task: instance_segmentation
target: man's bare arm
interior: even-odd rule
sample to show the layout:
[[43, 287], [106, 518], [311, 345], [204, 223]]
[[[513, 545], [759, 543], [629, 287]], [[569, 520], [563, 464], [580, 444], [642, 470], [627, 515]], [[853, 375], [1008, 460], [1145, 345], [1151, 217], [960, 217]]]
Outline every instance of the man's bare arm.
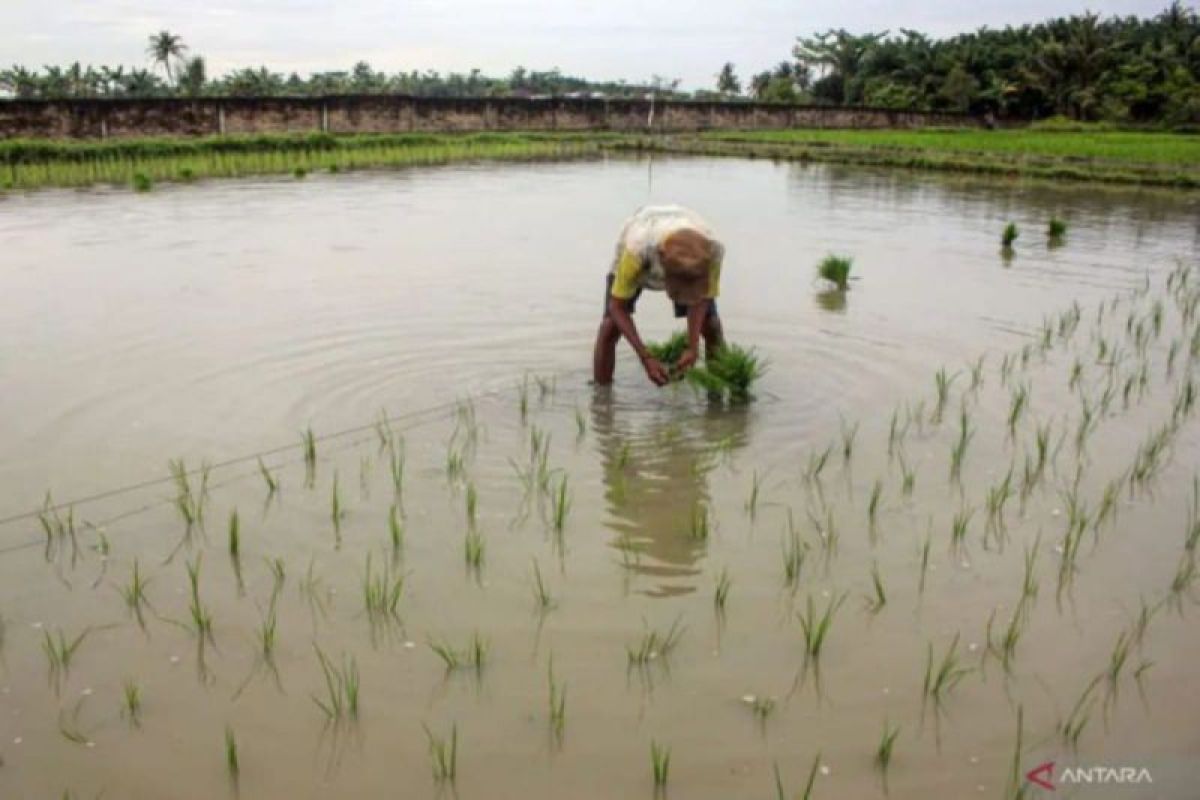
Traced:
[[612, 296], [609, 301], [609, 314], [621, 334], [629, 343], [641, 361], [649, 379], [657, 385], [665, 385], [669, 380], [669, 375], [661, 363], [651, 356], [641, 339], [635, 323], [628, 311], [627, 301]]

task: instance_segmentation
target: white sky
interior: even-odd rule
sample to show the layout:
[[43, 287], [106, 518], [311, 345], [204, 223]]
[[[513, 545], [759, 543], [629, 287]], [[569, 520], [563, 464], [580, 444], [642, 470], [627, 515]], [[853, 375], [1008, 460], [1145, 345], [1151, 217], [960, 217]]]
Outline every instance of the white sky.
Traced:
[[206, 56], [211, 76], [235, 67], [265, 65], [280, 72], [348, 69], [360, 59], [389, 72], [427, 69], [465, 71], [474, 67], [501, 76], [520, 64], [532, 69], [558, 69], [594, 79], [645, 80], [653, 74], [682, 79], [684, 88], [710, 87], [722, 62], [733, 61], [743, 79], [789, 56], [795, 37], [838, 26], [857, 32], [907, 27], [942, 36], [983, 26], [1002, 27], [1090, 9], [1102, 14], [1153, 16], [1170, 0], [1094, 0], [1088, 6], [1078, 0], [976, 0], [972, 2], [915, 2], [911, 0], [603, 0], [391, 0], [86, 0], [0, 0], [0, 63], [30, 66], [73, 63], [148, 65], [144, 46], [149, 35], [164, 28], [181, 35], [194, 53]]

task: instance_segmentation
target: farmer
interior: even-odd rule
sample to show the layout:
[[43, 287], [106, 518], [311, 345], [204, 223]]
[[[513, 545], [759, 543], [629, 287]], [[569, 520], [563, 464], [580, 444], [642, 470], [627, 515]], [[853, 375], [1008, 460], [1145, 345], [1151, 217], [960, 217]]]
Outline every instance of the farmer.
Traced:
[[675, 318], [687, 318], [688, 347], [674, 367], [682, 374], [697, 362], [700, 337], [704, 338], [707, 356], [723, 344], [723, 331], [716, 304], [724, 248], [713, 236], [705, 222], [694, 212], [681, 206], [665, 205], [641, 207], [624, 225], [617, 244], [614, 261], [607, 279], [604, 314], [598, 331], [594, 349], [594, 379], [596, 384], [611, 384], [614, 374], [617, 344], [623, 335], [640, 359], [650, 381], [659, 386], [665, 385], [671, 377], [666, 366], [651, 356], [641, 339], [632, 317], [638, 297], [644, 289], [664, 290], [674, 305]]

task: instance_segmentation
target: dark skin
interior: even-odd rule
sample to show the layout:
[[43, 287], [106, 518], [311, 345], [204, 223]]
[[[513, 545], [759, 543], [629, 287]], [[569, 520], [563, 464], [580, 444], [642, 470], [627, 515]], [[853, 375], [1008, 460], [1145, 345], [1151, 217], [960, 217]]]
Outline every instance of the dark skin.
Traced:
[[[641, 362], [649, 380], [660, 387], [669, 382], [671, 377], [666, 367], [648, 353], [629, 310], [629, 301], [613, 297], [609, 299], [608, 314], [602, 321], [597, 334], [594, 351], [594, 380], [597, 385], [612, 384], [616, 361], [616, 347], [622, 336], [627, 340]], [[706, 355], [711, 355], [724, 341], [721, 323], [717, 315], [708, 313], [711, 301], [706, 299], [688, 306], [687, 323], [689, 346], [675, 366], [681, 375], [697, 363], [700, 339], [704, 338]]]

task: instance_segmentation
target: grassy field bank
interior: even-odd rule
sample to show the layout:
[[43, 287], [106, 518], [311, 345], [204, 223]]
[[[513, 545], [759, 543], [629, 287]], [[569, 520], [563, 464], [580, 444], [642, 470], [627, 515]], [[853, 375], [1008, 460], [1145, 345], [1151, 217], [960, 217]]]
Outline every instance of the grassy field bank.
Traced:
[[808, 130], [728, 131], [654, 137], [599, 133], [556, 134], [544, 133], [402, 134], [341, 137], [325, 134], [85, 141], [23, 140], [0, 141], [0, 190], [100, 184], [126, 185], [146, 191], [157, 182], [286, 172], [301, 177], [313, 171], [445, 163], [467, 160], [544, 159], [596, 155], [601, 149], [827, 162], [1057, 179], [1200, 188], [1200, 136], [1151, 132], [1083, 130], [1059, 131], [1028, 129], [1003, 131], [932, 129], [928, 130]]
[[1031, 129], [990, 131], [975, 129], [931, 129], [925, 130], [793, 130], [722, 132], [654, 140], [640, 139], [633, 147], [684, 153], [805, 160], [1047, 178], [1200, 188], [1200, 136], [1152, 132], [1110, 131], [1054, 131]]

